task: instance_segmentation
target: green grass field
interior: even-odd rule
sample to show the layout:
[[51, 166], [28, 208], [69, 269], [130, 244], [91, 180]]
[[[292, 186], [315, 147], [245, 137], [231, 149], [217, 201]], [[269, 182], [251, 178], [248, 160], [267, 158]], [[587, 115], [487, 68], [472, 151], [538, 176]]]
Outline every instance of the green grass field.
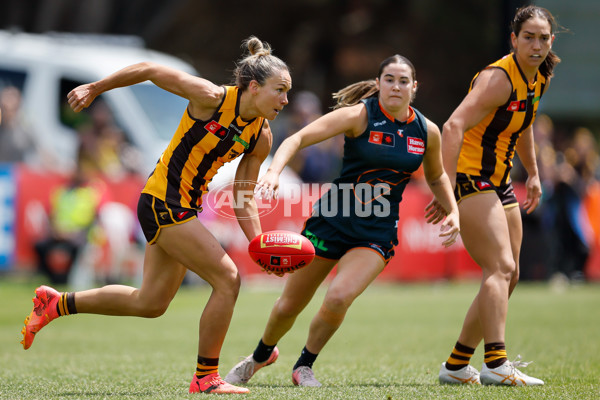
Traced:
[[[278, 362], [260, 371], [249, 384], [252, 393], [240, 397], [247, 399], [570, 399], [600, 399], [600, 285], [579, 285], [556, 291], [546, 284], [521, 284], [511, 299], [507, 332], [507, 348], [511, 360], [521, 353], [525, 361], [535, 360], [524, 372], [545, 380], [546, 386], [521, 388], [440, 386], [437, 381], [439, 366], [447, 357], [457, 338], [464, 314], [477, 289], [477, 283], [440, 283], [411, 285], [372, 285], [353, 305], [343, 325], [321, 354], [314, 367], [316, 375], [324, 386], [319, 389], [294, 387], [290, 381], [291, 368], [305, 342], [308, 325], [324, 294], [321, 290], [290, 331], [279, 343], [281, 353]], [[196, 362], [198, 318], [210, 292], [206, 286], [182, 288], [164, 316], [154, 320], [86, 315], [69, 316], [55, 321], [40, 333], [31, 349], [24, 351], [19, 343], [23, 319], [31, 311], [33, 290], [39, 282], [15, 282], [1, 280], [0, 292], [0, 399], [186, 399], [199, 397], [186, 393]], [[233, 365], [253, 350], [260, 337], [272, 305], [281, 290], [276, 286], [244, 283], [221, 357], [221, 372], [223, 377]], [[482, 349], [476, 349], [474, 366], [481, 368]]]

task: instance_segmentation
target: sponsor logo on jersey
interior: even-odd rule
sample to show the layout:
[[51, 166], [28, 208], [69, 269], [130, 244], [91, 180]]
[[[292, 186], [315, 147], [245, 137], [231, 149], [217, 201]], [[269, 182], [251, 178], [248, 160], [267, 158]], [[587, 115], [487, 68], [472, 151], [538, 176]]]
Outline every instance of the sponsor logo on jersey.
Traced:
[[388, 122], [385, 120], [381, 121], [375, 122], [374, 121], [373, 126], [375, 126], [375, 127], [384, 125]]
[[423, 140], [419, 138], [409, 137], [407, 139], [407, 151], [408, 153], [421, 155], [424, 154], [425, 150], [425, 145]]
[[227, 129], [217, 122], [215, 121], [211, 121], [206, 124], [204, 128], [211, 133], [216, 136], [221, 140], [224, 140], [229, 132], [228, 129]]
[[242, 144], [246, 150], [248, 149], [249, 145], [246, 141], [244, 141], [241, 137], [236, 134], [233, 138], [234, 141]]
[[309, 230], [305, 230], [306, 236], [316, 249], [318, 249], [324, 251], [328, 251], [328, 248], [324, 245], [324, 240], [319, 238], [311, 232]]
[[238, 133], [240, 134], [243, 132], [235, 125], [231, 124], [229, 127], [229, 129], [232, 129]]
[[379, 145], [394, 146], [395, 142], [394, 141], [394, 136], [392, 133], [388, 133], [376, 131], [371, 131], [370, 134], [368, 142], [371, 143]]

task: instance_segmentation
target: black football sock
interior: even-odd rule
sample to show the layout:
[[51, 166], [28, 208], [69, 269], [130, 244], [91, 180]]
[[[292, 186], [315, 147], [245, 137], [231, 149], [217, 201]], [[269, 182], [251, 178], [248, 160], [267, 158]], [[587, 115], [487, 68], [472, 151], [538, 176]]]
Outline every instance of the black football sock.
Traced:
[[318, 354], [315, 354], [310, 352], [304, 347], [299, 358], [293, 368], [293, 370], [294, 370], [301, 366], [306, 366], [310, 368], [312, 368], [313, 364], [318, 356]]
[[277, 344], [270, 346], [265, 344], [261, 338], [255, 350], [254, 349], [253, 357], [256, 362], [261, 363], [265, 362], [268, 360], [272, 353], [276, 345]]

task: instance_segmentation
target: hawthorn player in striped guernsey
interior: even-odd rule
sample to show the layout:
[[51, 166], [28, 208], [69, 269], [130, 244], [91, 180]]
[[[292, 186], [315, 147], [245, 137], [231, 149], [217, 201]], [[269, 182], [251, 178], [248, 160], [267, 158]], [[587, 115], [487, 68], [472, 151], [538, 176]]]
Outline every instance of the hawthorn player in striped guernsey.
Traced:
[[278, 149], [266, 174], [258, 180], [257, 189], [268, 196], [277, 191], [279, 184], [279, 176], [284, 167], [300, 149], [325, 140], [337, 135], [344, 135], [344, 156], [340, 175], [313, 208], [313, 214], [306, 222], [302, 234], [314, 243], [316, 256], [311, 264], [289, 276], [280, 298], [275, 303], [263, 334], [254, 352], [231, 369], [224, 380], [230, 383], [245, 383], [261, 368], [272, 363], [277, 359], [279, 351], [275, 344], [289, 331], [298, 315], [310, 301], [318, 288], [337, 264], [337, 273], [330, 283], [322, 305], [312, 320], [306, 344], [292, 370], [292, 383], [301, 386], [322, 386], [315, 377], [312, 367], [319, 353], [341, 325], [351, 304], [380, 274], [394, 254], [394, 248], [398, 241], [397, 223], [402, 214], [400, 204], [404, 190], [413, 173], [422, 165], [427, 182], [434, 195], [449, 212], [441, 226], [442, 244], [447, 247], [454, 243], [459, 233], [458, 210], [448, 178], [443, 169], [439, 128], [416, 109], [410, 106], [417, 90], [416, 71], [410, 60], [395, 54], [382, 62], [376, 79], [355, 83], [334, 94], [337, 104], [336, 109], [321, 117], [286, 139]]
[[[523, 205], [527, 213], [531, 213], [538, 205], [541, 194], [541, 187], [536, 162], [532, 126], [541, 99], [550, 84], [554, 66], [561, 60], [551, 51], [556, 23], [549, 11], [536, 5], [518, 9], [512, 23], [511, 43], [513, 52], [488, 66], [474, 77], [467, 95], [443, 127], [442, 148], [445, 168], [455, 188], [455, 195], [459, 204], [462, 241], [470, 255], [482, 269], [482, 283], [479, 291], [468, 311], [458, 340], [448, 360], [440, 366], [439, 379], [442, 383], [476, 383], [506, 385], [543, 385], [544, 381], [526, 375], [517, 368], [527, 363], [508, 361], [505, 343], [505, 327], [509, 297], [518, 282], [519, 272], [519, 255], [522, 238], [521, 216], [510, 178], [513, 156], [517, 153], [528, 174], [526, 183], [527, 197]], [[484, 342], [484, 362], [480, 373], [468, 363], [482, 338]], [[428, 205], [429, 218], [435, 221], [442, 209], [435, 200]]]
[[[236, 174], [236, 180], [255, 183], [261, 165], [271, 149], [272, 134], [267, 120], [273, 120], [288, 102], [287, 94], [291, 87], [291, 79], [287, 65], [272, 54], [270, 46], [254, 36], [243, 41], [248, 52], [237, 64], [234, 72], [235, 86], [219, 86], [205, 79], [163, 66], [148, 62], [131, 65], [99, 81], [77, 87], [68, 94], [69, 104], [76, 113], [89, 106], [96, 97], [105, 91], [150, 80], [158, 87], [190, 100], [170, 143], [159, 159], [141, 194], [138, 206], [138, 218], [147, 241], [141, 289], [119, 285], [114, 285], [73, 293], [62, 294], [47, 286], [37, 287], [33, 310], [25, 321], [23, 347], [28, 349], [41, 328], [59, 316], [78, 313], [84, 313], [155, 318], [163, 314], [179, 288], [188, 269], [194, 272], [210, 284], [213, 290], [200, 319], [197, 369], [189, 388], [189, 392], [222, 393], [247, 393], [248, 389], [230, 385], [220, 378], [218, 368], [220, 351], [231, 319], [240, 284], [237, 267], [215, 238], [196, 217], [202, 209], [202, 196], [219, 168], [225, 163], [242, 155]], [[262, 232], [256, 205], [253, 197], [236, 211], [240, 226], [249, 241]], [[234, 185], [234, 190], [253, 190], [253, 187]]]

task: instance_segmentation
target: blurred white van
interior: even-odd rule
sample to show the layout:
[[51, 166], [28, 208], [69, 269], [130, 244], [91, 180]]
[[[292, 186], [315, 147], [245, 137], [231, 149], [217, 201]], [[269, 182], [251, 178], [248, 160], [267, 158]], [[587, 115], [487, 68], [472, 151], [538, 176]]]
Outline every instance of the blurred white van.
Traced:
[[[22, 91], [22, 110], [39, 146], [46, 152], [56, 156], [58, 169], [68, 170], [74, 166], [77, 152], [78, 137], [65, 113], [68, 108], [67, 93], [80, 84], [95, 81], [128, 65], [143, 61], [151, 61], [170, 66], [196, 75], [197, 73], [190, 64], [170, 55], [145, 48], [140, 38], [130, 36], [91, 35], [48, 33], [41, 35], [0, 30], [0, 90], [7, 86], [15, 86]], [[119, 128], [124, 132], [127, 141], [137, 148], [142, 156], [140, 171], [149, 174], [171, 137], [187, 104], [187, 100], [159, 88], [149, 82], [139, 84], [109, 91], [100, 96], [109, 107]]]

